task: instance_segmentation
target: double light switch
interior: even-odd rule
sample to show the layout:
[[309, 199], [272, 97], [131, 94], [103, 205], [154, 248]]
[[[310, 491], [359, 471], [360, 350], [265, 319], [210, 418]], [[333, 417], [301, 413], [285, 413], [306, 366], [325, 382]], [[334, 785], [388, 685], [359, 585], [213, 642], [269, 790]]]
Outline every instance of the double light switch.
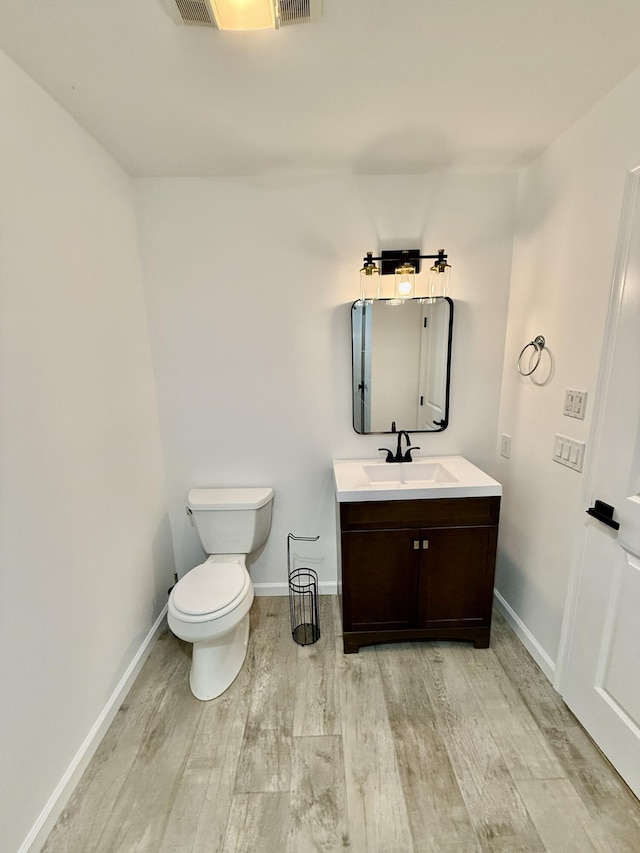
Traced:
[[567, 389], [565, 393], [565, 397], [563, 413], [566, 416], [584, 420], [587, 400], [587, 392]]

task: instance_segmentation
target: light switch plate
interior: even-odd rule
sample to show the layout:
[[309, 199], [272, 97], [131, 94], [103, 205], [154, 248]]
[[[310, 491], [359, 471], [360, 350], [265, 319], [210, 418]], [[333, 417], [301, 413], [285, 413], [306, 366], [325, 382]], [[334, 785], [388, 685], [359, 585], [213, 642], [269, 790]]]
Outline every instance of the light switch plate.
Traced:
[[563, 413], [566, 416], [584, 420], [587, 400], [587, 392], [570, 389], [566, 389]]
[[504, 458], [509, 459], [511, 450], [511, 436], [502, 433], [500, 445], [500, 453]]
[[576, 471], [581, 472], [583, 467], [584, 457], [586, 447], [585, 443], [556, 433], [554, 446], [553, 459], [557, 462]]

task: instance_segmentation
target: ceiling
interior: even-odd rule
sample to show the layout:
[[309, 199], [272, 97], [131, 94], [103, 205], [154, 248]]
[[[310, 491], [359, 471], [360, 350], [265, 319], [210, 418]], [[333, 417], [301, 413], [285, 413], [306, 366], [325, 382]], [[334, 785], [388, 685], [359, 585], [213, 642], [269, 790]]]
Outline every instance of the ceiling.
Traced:
[[640, 2], [629, 0], [324, 0], [321, 21], [270, 31], [236, 33], [176, 25], [159, 0], [0, 0], [0, 46], [122, 164], [132, 176], [219, 176], [294, 173], [417, 173], [435, 169], [518, 169], [640, 64]]

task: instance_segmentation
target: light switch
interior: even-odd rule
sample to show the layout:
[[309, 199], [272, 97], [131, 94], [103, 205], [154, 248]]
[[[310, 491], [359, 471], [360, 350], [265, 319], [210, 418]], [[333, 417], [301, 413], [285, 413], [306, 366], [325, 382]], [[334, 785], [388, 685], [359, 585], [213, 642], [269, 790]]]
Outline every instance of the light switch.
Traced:
[[581, 419], [585, 418], [586, 401], [587, 397], [587, 392], [578, 391], [574, 393], [573, 409], [575, 417]]
[[563, 414], [566, 416], [584, 420], [585, 416], [587, 396], [587, 391], [578, 391], [571, 389], [567, 389], [565, 393], [565, 398], [563, 410]]
[[511, 436], [504, 434], [501, 437], [500, 450], [500, 454], [505, 458], [509, 459], [511, 450]]
[[585, 443], [556, 433], [555, 439], [553, 457], [554, 461], [579, 472], [583, 471], [582, 470], [586, 445]]
[[563, 414], [570, 417], [573, 416], [574, 392], [570, 390], [566, 390], [565, 395], [565, 400], [564, 405]]

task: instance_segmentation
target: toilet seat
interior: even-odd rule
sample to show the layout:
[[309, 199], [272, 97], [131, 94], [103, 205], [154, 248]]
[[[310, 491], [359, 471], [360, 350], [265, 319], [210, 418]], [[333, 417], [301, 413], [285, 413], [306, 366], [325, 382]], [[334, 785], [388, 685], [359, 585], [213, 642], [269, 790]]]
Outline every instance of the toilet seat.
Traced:
[[251, 581], [246, 568], [237, 562], [214, 562], [208, 561], [190, 570], [176, 585], [172, 592], [172, 604], [182, 620], [192, 622], [207, 621], [220, 618], [238, 606], [245, 597], [251, 585]]

